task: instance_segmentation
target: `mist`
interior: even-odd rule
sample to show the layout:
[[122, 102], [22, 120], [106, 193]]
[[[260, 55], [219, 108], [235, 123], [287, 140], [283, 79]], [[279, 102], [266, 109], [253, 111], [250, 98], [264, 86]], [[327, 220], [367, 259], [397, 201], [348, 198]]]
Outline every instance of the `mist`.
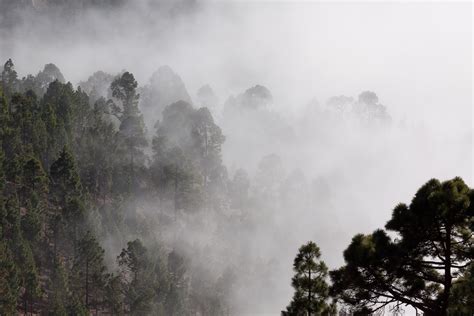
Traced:
[[[155, 122], [164, 120], [161, 111], [169, 104], [185, 99], [196, 109], [207, 106], [225, 138], [222, 148], [222, 161], [230, 180], [244, 170], [249, 180], [248, 197], [259, 202], [244, 212], [229, 204], [221, 212], [182, 214], [182, 223], [170, 223], [162, 220], [173, 208], [152, 195], [141, 196], [138, 203], [141, 214], [156, 234], [148, 238], [158, 240], [165, 249], [180, 249], [191, 262], [191, 267], [213, 282], [228, 268], [240, 271], [230, 296], [235, 315], [276, 315], [287, 305], [292, 295], [291, 283], [293, 258], [301, 244], [313, 239], [320, 247], [323, 259], [331, 269], [343, 265], [342, 253], [356, 233], [367, 233], [384, 226], [398, 202], [409, 202], [418, 188], [431, 178], [448, 179], [460, 176], [471, 188], [474, 184], [473, 162], [472, 41], [472, 3], [331, 3], [306, 1], [132, 1], [102, 9], [77, 6], [68, 17], [50, 1], [35, 1], [23, 7], [11, 5], [12, 1], [2, 0], [0, 7], [8, 8], [0, 16], [0, 61], [12, 58], [20, 77], [38, 73], [46, 63], [55, 63], [68, 82], [87, 90], [87, 79], [98, 70], [114, 76], [127, 71], [133, 72], [138, 82], [141, 98], [140, 109], [143, 113], [149, 140], [156, 134]], [[100, 234], [110, 267], [126, 243], [124, 236]], [[361, 96], [369, 90], [377, 97], [372, 104], [385, 111], [382, 117], [362, 117], [353, 110], [360, 104], [369, 104]], [[166, 98], [163, 92], [153, 92], [169, 80], [177, 93]], [[347, 96], [347, 102], [338, 110], [330, 103], [333, 96]], [[108, 97], [107, 87], [97, 95]], [[177, 231], [181, 235], [179, 243], [173, 239]], [[151, 158], [151, 147], [145, 151]]]

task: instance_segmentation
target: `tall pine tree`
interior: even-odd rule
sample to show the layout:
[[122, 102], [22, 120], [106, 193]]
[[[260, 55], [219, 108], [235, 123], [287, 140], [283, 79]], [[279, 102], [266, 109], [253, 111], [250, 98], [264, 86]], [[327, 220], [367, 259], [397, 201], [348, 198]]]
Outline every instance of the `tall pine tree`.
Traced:
[[295, 258], [293, 266], [295, 274], [292, 280], [292, 285], [295, 290], [293, 299], [288, 307], [286, 312], [282, 312], [283, 315], [300, 316], [331, 315], [335, 314], [334, 308], [329, 306], [326, 302], [328, 298], [328, 287], [326, 280], [328, 273], [328, 269], [324, 262], [320, 260], [320, 249], [315, 243], [310, 241], [299, 248], [299, 252]]

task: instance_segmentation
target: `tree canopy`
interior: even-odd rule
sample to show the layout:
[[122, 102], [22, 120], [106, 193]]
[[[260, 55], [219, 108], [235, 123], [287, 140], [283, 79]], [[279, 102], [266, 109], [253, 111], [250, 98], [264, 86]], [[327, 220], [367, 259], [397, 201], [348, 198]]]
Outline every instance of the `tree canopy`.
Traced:
[[420, 188], [409, 205], [398, 204], [393, 211], [392, 217], [385, 226], [386, 230], [380, 229], [368, 235], [359, 234], [354, 237], [350, 245], [344, 252], [345, 266], [330, 272], [333, 284], [332, 293], [359, 310], [374, 311], [390, 304], [408, 305], [427, 315], [446, 315], [453, 304], [453, 286], [458, 282], [463, 283], [460, 278], [464, 273], [469, 279], [469, 273], [465, 271], [471, 263], [474, 256], [473, 229], [474, 216], [473, 212], [474, 200], [473, 190], [466, 185], [460, 177], [444, 182], [432, 179]]
[[328, 269], [325, 263], [320, 260], [321, 255], [319, 247], [315, 243], [310, 241], [300, 247], [297, 255], [294, 260], [293, 267], [295, 274], [292, 280], [292, 285], [295, 290], [293, 298], [286, 310], [282, 315], [300, 316], [305, 315], [335, 315], [335, 306], [330, 306], [327, 302], [329, 295], [329, 288], [326, 279], [328, 275]]

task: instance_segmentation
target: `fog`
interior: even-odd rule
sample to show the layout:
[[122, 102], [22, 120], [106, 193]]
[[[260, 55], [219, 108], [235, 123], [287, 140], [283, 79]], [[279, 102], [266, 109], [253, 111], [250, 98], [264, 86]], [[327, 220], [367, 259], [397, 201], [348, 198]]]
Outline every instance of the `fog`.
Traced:
[[[468, 3], [334, 3], [275, 1], [183, 1], [175, 3], [150, 1], [129, 1], [122, 7], [103, 10], [83, 9], [68, 19], [52, 10], [47, 1], [34, 1], [31, 7], [0, 16], [0, 60], [13, 59], [19, 74], [37, 73], [47, 63], [52, 62], [60, 68], [66, 79], [77, 85], [99, 69], [113, 75], [125, 70], [134, 73], [141, 88], [146, 86], [155, 71], [166, 64], [180, 77], [195, 107], [203, 106], [197, 90], [208, 83], [217, 97], [211, 112], [226, 137], [221, 156], [231, 179], [240, 167], [249, 174], [252, 194], [258, 195], [258, 183], [262, 178], [259, 162], [266, 156], [276, 154], [279, 174], [269, 180], [274, 185], [281, 185], [293, 177], [310, 191], [299, 190], [284, 203], [266, 204], [262, 214], [251, 214], [253, 227], [218, 233], [220, 240], [214, 240], [219, 220], [189, 218], [189, 223], [195, 223], [184, 238], [209, 246], [218, 244], [219, 254], [200, 253], [194, 260], [209, 265], [212, 258], [219, 262], [218, 272], [244, 261], [261, 277], [252, 280], [234, 293], [237, 315], [275, 315], [286, 306], [291, 298], [292, 261], [299, 245], [312, 239], [321, 247], [323, 260], [333, 269], [343, 264], [342, 253], [355, 233], [368, 233], [384, 225], [397, 203], [410, 201], [417, 189], [431, 178], [446, 180], [460, 175], [471, 188], [474, 183], [473, 165], [472, 38], [472, 5]], [[335, 113], [327, 103], [331, 97], [343, 95], [353, 98], [353, 106], [363, 91], [374, 91], [390, 119], [373, 122], [362, 121], [347, 108], [345, 114]], [[231, 95], [238, 104], [247, 102], [243, 95], [246, 90], [257, 85], [265, 86], [272, 95], [253, 109], [233, 112]], [[154, 134], [153, 122], [160, 118], [160, 113], [144, 111], [149, 134]], [[142, 202], [145, 215], [152, 217], [160, 206], [147, 199]], [[176, 227], [159, 228], [171, 233]], [[231, 250], [220, 251], [226, 247], [235, 247]]]

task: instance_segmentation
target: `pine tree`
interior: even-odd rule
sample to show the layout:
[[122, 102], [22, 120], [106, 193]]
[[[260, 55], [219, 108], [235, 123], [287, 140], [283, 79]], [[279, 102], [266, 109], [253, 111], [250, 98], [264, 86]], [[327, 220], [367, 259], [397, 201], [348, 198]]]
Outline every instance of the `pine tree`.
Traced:
[[20, 135], [20, 139], [22, 143], [23, 147], [32, 146], [32, 138], [34, 134], [33, 125], [33, 117], [35, 109], [36, 104], [36, 100], [34, 95], [30, 96], [19, 94], [14, 94], [11, 99], [11, 105], [14, 109], [13, 114], [13, 119]]
[[[161, 199], [165, 201], [167, 200], [172, 201], [175, 219], [180, 210], [184, 210], [189, 211], [199, 209], [202, 204], [201, 185], [200, 177], [198, 176], [192, 163], [185, 155], [182, 149], [178, 147], [170, 148], [172, 149], [154, 147], [155, 158], [150, 169], [152, 180], [158, 190], [158, 194]], [[159, 141], [159, 138], [155, 137], [153, 141], [156, 146]]]
[[11, 315], [15, 314], [20, 291], [20, 280], [19, 273], [14, 254], [12, 250], [10, 241], [12, 236], [12, 230], [13, 228], [11, 224], [12, 216], [8, 214], [9, 212], [4, 203], [2, 194], [0, 197], [0, 315]]
[[143, 245], [139, 239], [127, 243], [127, 248], [122, 250], [121, 254], [117, 258], [119, 265], [121, 268], [123, 288], [124, 290], [124, 301], [131, 315], [140, 315], [151, 312], [151, 304], [154, 297], [154, 279], [152, 266], [147, 254], [147, 250]]
[[211, 184], [218, 185], [222, 185], [223, 176], [223, 172], [221, 156], [221, 148], [225, 139], [219, 126], [216, 125], [210, 112], [207, 108], [202, 108], [194, 112], [193, 117], [193, 128], [191, 133], [191, 137], [193, 145], [193, 151], [192, 156], [198, 159], [203, 176], [204, 186], [207, 189]]
[[102, 98], [95, 103], [91, 113], [87, 128], [83, 132], [81, 137], [77, 142], [79, 147], [76, 149], [82, 182], [88, 193], [94, 196], [101, 197], [103, 201], [111, 191], [112, 170], [117, 161], [114, 154], [116, 143], [116, 130], [112, 122], [103, 115], [108, 110], [105, 100]]
[[37, 200], [45, 201], [48, 190], [48, 186], [49, 182], [46, 173], [45, 173], [41, 164], [36, 158], [30, 157], [24, 162], [22, 170], [21, 186], [19, 190], [20, 200], [26, 201], [33, 198]]
[[4, 66], [3, 70], [1, 74], [2, 86], [4, 92], [7, 98], [10, 98], [11, 95], [19, 89], [18, 84], [17, 73], [15, 69], [14, 65], [11, 59], [8, 59], [4, 65]]
[[32, 205], [29, 202], [27, 213], [21, 217], [21, 222], [22, 234], [29, 242], [33, 244], [37, 243], [41, 232], [44, 219], [41, 209], [39, 209], [37, 205]]
[[32, 250], [28, 241], [24, 239], [21, 239], [20, 243], [17, 247], [17, 258], [20, 275], [21, 285], [24, 290], [22, 296], [22, 301], [23, 309], [25, 313], [32, 312], [33, 308], [34, 301], [39, 297], [40, 291], [40, 285], [39, 276], [36, 265]]
[[299, 252], [295, 258], [293, 266], [295, 274], [292, 280], [292, 285], [295, 290], [293, 299], [287, 309], [288, 311], [281, 313], [285, 315], [301, 316], [322, 315], [330, 315], [326, 301], [328, 298], [328, 287], [326, 280], [328, 273], [328, 269], [324, 262], [319, 259], [321, 255], [319, 248], [315, 243], [310, 241], [299, 248]]
[[36, 254], [40, 251], [35, 247], [38, 246], [40, 234], [44, 234], [44, 222], [46, 221], [47, 197], [49, 181], [46, 174], [43, 169], [41, 163], [36, 158], [32, 157], [27, 159], [23, 165], [22, 171], [21, 184], [18, 195], [23, 202], [22, 205], [25, 209], [26, 213], [22, 216], [21, 221], [22, 234], [31, 244]]
[[89, 230], [78, 242], [76, 254], [74, 261], [73, 271], [76, 290], [74, 294], [83, 299], [83, 304], [88, 309], [100, 302], [98, 295], [92, 296], [93, 293], [98, 294], [98, 289], [103, 288], [105, 280], [104, 251], [100, 246], [98, 242], [91, 232]]
[[66, 272], [61, 262], [56, 258], [53, 265], [52, 274], [49, 286], [51, 293], [48, 295], [49, 301], [48, 303], [49, 313], [56, 316], [67, 316], [67, 308], [69, 296], [69, 291]]
[[[74, 158], [69, 150], [65, 147], [61, 152], [58, 159], [51, 165], [50, 172], [51, 181], [50, 190], [54, 207], [54, 211], [51, 217], [51, 224], [53, 236], [54, 252], [57, 255], [58, 246], [61, 245], [69, 256], [73, 256], [78, 239], [81, 234], [85, 220], [85, 207], [83, 203], [82, 187]], [[67, 236], [70, 238], [61, 238]]]
[[105, 303], [109, 310], [112, 315], [120, 315], [124, 310], [123, 306], [123, 302], [122, 287], [120, 276], [111, 274], [107, 276], [107, 283], [105, 287]]
[[[0, 242], [0, 315], [12, 315], [16, 314], [17, 302], [20, 291], [20, 287], [17, 268], [12, 253], [7, 244], [3, 239]], [[0, 214], [2, 211], [2, 205], [0, 205]]]
[[42, 161], [44, 166], [50, 166], [52, 162], [53, 156], [54, 158], [60, 149], [59, 145], [61, 140], [57, 139], [59, 131], [56, 114], [52, 105], [49, 103], [42, 102], [40, 117], [45, 127], [46, 131], [46, 139], [45, 156]]
[[393, 210], [391, 219], [387, 222], [384, 229], [379, 229], [370, 234], [357, 234], [344, 252], [345, 266], [330, 272], [332, 281], [332, 294], [358, 310], [373, 311], [378, 310], [391, 303], [409, 305], [427, 315], [447, 315], [452, 303], [454, 287], [459, 277], [467, 271], [474, 257], [473, 246], [474, 210], [474, 190], [468, 187], [460, 177], [442, 182], [436, 179], [431, 179], [418, 190], [409, 204], [400, 203]]
[[50, 83], [41, 103], [51, 105], [55, 114], [56, 122], [56, 128], [54, 137], [57, 139], [58, 144], [62, 147], [66, 145], [72, 146], [74, 140], [73, 135], [76, 110], [76, 103], [75, 92], [71, 83], [64, 84], [56, 80]]
[[[0, 197], [2, 197], [3, 190], [5, 186], [5, 176], [4, 167], [5, 153], [4, 155], [3, 149], [1, 145], [1, 140], [0, 142]], [[0, 200], [0, 204], [4, 202]]]
[[21, 150], [21, 144], [18, 131], [17, 131], [10, 107], [4, 92], [0, 88], [0, 139], [4, 154], [7, 162], [11, 162], [14, 158]]
[[82, 187], [74, 158], [72, 154], [66, 146], [60, 153], [58, 159], [50, 166], [51, 186], [51, 192], [59, 204], [64, 206], [67, 200], [76, 197], [81, 197], [82, 193]]
[[137, 88], [137, 83], [133, 75], [129, 72], [125, 72], [118, 78], [113, 81], [111, 85], [112, 95], [120, 103], [120, 107], [113, 102], [109, 102], [112, 108], [112, 113], [119, 119], [120, 123], [118, 136], [123, 156], [127, 154], [128, 158], [125, 163], [128, 167], [128, 178], [129, 186], [125, 189], [129, 192], [137, 187], [137, 178], [136, 176], [137, 170], [143, 163], [144, 159], [143, 148], [147, 145], [147, 141], [145, 135], [143, 118], [139, 110], [138, 105], [139, 95], [136, 90]]
[[448, 315], [469, 315], [474, 314], [474, 263], [471, 263], [466, 269], [461, 277], [453, 283], [452, 297], [452, 301], [448, 309]]
[[188, 286], [186, 275], [186, 266], [184, 258], [175, 250], [174, 250], [169, 253], [168, 258], [168, 271], [170, 275], [170, 286], [169, 290], [165, 304], [165, 310], [167, 315], [176, 316], [185, 314], [186, 301]]

